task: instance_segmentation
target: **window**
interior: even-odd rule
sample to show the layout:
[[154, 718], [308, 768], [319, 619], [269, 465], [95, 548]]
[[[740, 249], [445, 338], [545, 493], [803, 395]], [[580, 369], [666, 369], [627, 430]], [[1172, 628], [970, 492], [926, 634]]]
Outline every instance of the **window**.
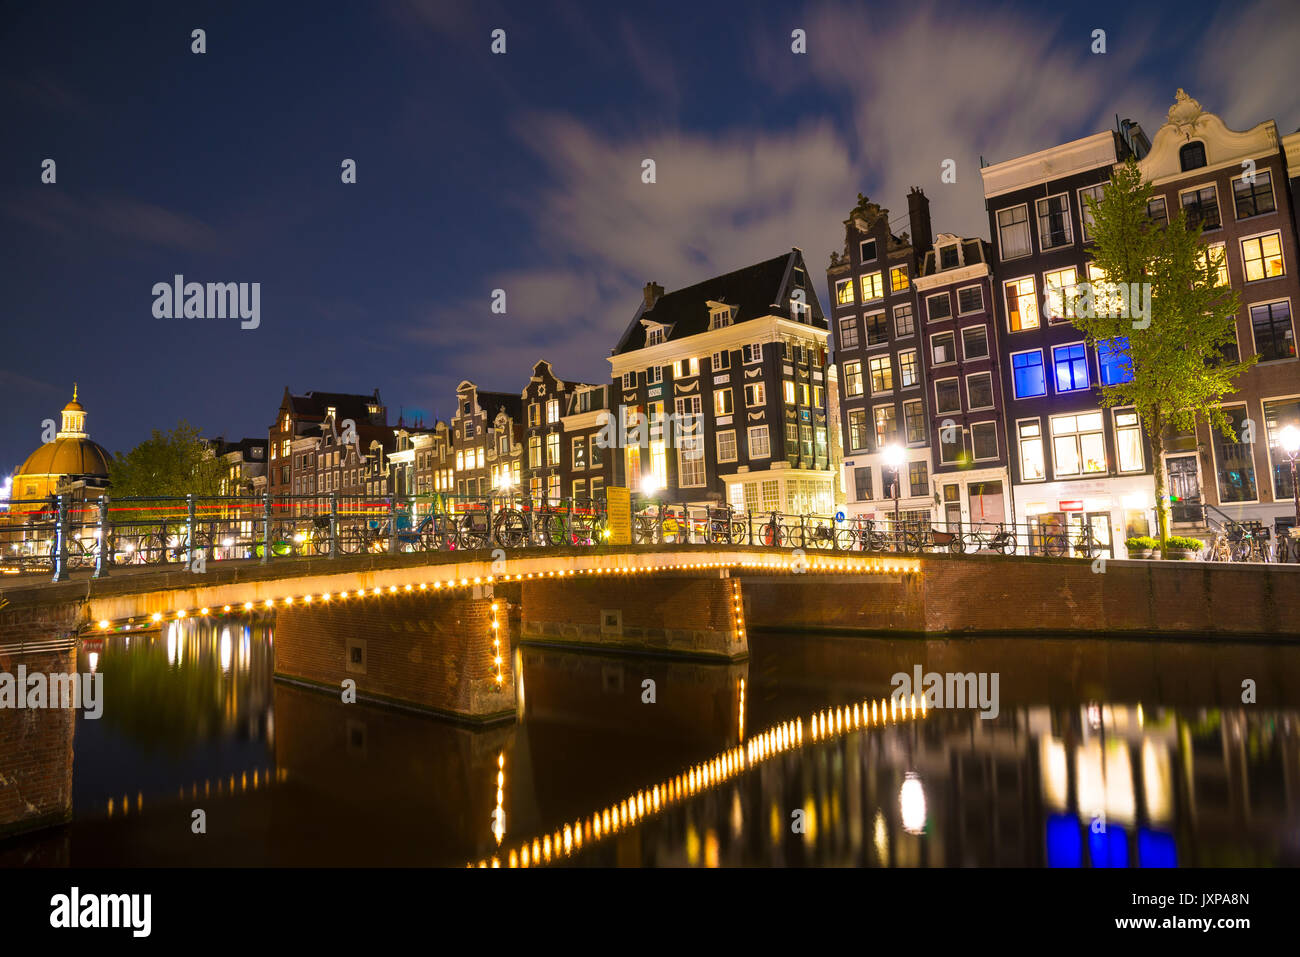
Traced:
[[880, 312], [864, 317], [867, 338], [866, 343], [868, 347], [887, 343], [889, 338], [885, 312]]
[[715, 406], [715, 415], [722, 416], [730, 415], [733, 411], [732, 392], [730, 388], [716, 390], [714, 394]]
[[1250, 307], [1252, 329], [1256, 350], [1260, 355], [1261, 361], [1295, 358], [1296, 352], [1289, 299], [1275, 302], [1255, 305]]
[[[464, 455], [463, 451], [458, 450], [456, 454], [456, 469], [459, 471], [464, 470]], [[540, 450], [540, 440], [535, 435], [530, 441], [530, 450], [534, 442]]]
[[762, 503], [764, 511], [773, 511], [778, 510], [780, 506], [779, 493], [779, 483], [775, 480], [766, 480], [761, 483]]
[[1045, 479], [1044, 451], [1042, 441], [1041, 422], [1037, 419], [1019, 421], [1017, 425], [1020, 453], [1021, 481], [1031, 481]]
[[813, 441], [812, 426], [807, 423], [800, 423], [800, 430], [801, 453], [804, 458], [811, 458], [813, 454]]
[[890, 279], [891, 291], [896, 292], [900, 292], [905, 291], [908, 287], [908, 275], [906, 266], [895, 266], [890, 269]]
[[1103, 386], [1113, 386], [1133, 381], [1133, 373], [1130, 359], [1128, 355], [1129, 342], [1127, 337], [1118, 337], [1112, 340], [1102, 340], [1097, 344], [1100, 381]]
[[952, 314], [951, 297], [946, 292], [926, 297], [926, 307], [928, 321], [932, 322], [951, 318]]
[[[863, 396], [863, 384], [861, 370], [861, 361], [852, 361], [843, 364], [845, 388], [845, 394], [849, 397]], [[790, 387], [787, 401], [793, 402], [793, 392], [792, 383], [787, 382], [786, 385]]]
[[1188, 171], [1206, 166], [1206, 156], [1204, 144], [1198, 141], [1188, 143], [1180, 148], [1179, 155], [1182, 171]]
[[[561, 495], [561, 481], [559, 473], [553, 473], [547, 477], [547, 497], [549, 501], [559, 502]], [[484, 486], [484, 478], [479, 478], [479, 494], [483, 494], [486, 490]]]
[[903, 402], [905, 432], [907, 444], [924, 444], [926, 440], [926, 425], [923, 404], [921, 400], [917, 399]]
[[754, 383], [745, 386], [746, 407], [765, 406], [765, 385], [762, 383]]
[[1289, 461], [1284, 451], [1277, 446], [1278, 439], [1282, 430], [1288, 425], [1300, 427], [1300, 399], [1265, 401], [1263, 405], [1266, 431], [1269, 447], [1268, 451], [1272, 468], [1275, 500], [1279, 502], [1292, 500], [1294, 494], [1292, 484]]
[[1072, 231], [1068, 198], [1067, 193], [1036, 200], [1040, 248], [1046, 250], [1068, 245], [1072, 242]]
[[546, 420], [547, 424], [553, 424], [559, 422], [559, 400], [554, 398], [547, 401], [546, 406]]
[[884, 292], [882, 274], [879, 270], [860, 277], [862, 299], [864, 303], [883, 298]]
[[749, 458], [754, 459], [770, 457], [770, 439], [767, 425], [749, 427], [747, 432], [748, 438]]
[[1279, 276], [1285, 273], [1279, 231], [1261, 236], [1242, 240], [1241, 244], [1244, 270], [1248, 282]]
[[858, 317], [847, 317], [840, 320], [840, 340], [839, 344], [841, 349], [856, 349], [859, 345]]
[[883, 355], [869, 360], [869, 370], [871, 382], [871, 390], [873, 394], [893, 391], [893, 379], [892, 364], [889, 355]]
[[941, 464], [952, 464], [961, 462], [964, 450], [964, 430], [949, 419], [945, 419], [940, 425], [939, 432], [939, 460]]
[[1019, 399], [1046, 395], [1045, 379], [1042, 354], [1040, 349], [1012, 355], [1013, 378], [1015, 397]]
[[835, 285], [835, 299], [837, 305], [845, 305], [854, 303], [854, 290], [851, 277], [846, 279], [838, 280]]
[[849, 449], [854, 450], [864, 450], [868, 447], [867, 442], [867, 427], [865, 410], [859, 409], [849, 410], [848, 416], [849, 436]]
[[997, 428], [995, 422], [981, 422], [972, 424], [970, 428], [971, 434], [973, 458], [977, 461], [996, 459], [999, 453], [998, 449]]
[[872, 476], [870, 467], [854, 467], [854, 477], [855, 501], [870, 501], [873, 496]]
[[1161, 196], [1157, 196], [1151, 198], [1148, 202], [1147, 213], [1152, 222], [1158, 226], [1166, 226], [1168, 222], [1167, 206], [1165, 197]]
[[541, 408], [540, 403], [531, 403], [528, 408], [528, 423], [530, 427], [535, 427], [541, 424]]
[[998, 211], [997, 217], [999, 238], [1000, 256], [1003, 261], [1030, 255], [1031, 249], [1027, 205], [1022, 205]]
[[1073, 298], [1076, 293], [1077, 275], [1075, 267], [1068, 267], [1062, 269], [1044, 273], [1044, 283], [1048, 322], [1064, 321], [1067, 316], [1073, 315]]
[[717, 458], [719, 462], [737, 462], [737, 451], [736, 434], [734, 430], [719, 431], [716, 436]]
[[897, 437], [897, 420], [895, 407], [891, 405], [874, 407], [874, 414], [877, 448], [881, 447], [895, 441]]
[[660, 344], [665, 341], [664, 328], [660, 326], [652, 326], [647, 328], [646, 341], [646, 345], [649, 346]]
[[750, 364], [762, 362], [762, 348], [761, 344], [755, 343], [744, 345], [742, 352], [742, 359], [745, 364]]
[[969, 360], [988, 357], [989, 353], [988, 349], [987, 328], [983, 326], [975, 326], [962, 329], [963, 349], [964, 360]]
[[1004, 286], [1009, 328], [1010, 332], [1016, 332], [1039, 328], [1039, 320], [1034, 278], [1032, 276], [1006, 282]]
[[798, 383], [798, 404], [802, 406], [806, 406], [810, 405], [809, 385], [806, 383]]
[[992, 408], [994, 404], [992, 377], [988, 371], [967, 376], [967, 386], [968, 408], [972, 410]]
[[1118, 468], [1121, 473], [1142, 471], [1144, 467], [1144, 460], [1139, 419], [1136, 412], [1128, 410], [1114, 410], [1116, 445], [1118, 456]]
[[956, 268], [960, 263], [959, 247], [957, 243], [952, 243], [939, 247], [939, 266], [940, 270], [946, 270]]
[[572, 489], [572, 494], [574, 499], [581, 499], [586, 497], [586, 479], [573, 480]]
[[547, 447], [546, 466], [552, 466], [559, 465], [560, 459], [560, 434], [557, 432], [553, 432], [547, 435]]
[[935, 382], [935, 410], [937, 414], [954, 413], [959, 413], [961, 409], [959, 382], [957, 378], [940, 379]]
[[602, 450], [599, 443], [598, 435], [592, 435], [589, 440], [589, 461], [592, 468], [596, 468], [601, 467], [603, 463], [602, 456]]
[[1225, 503], [1255, 502], [1258, 498], [1253, 453], [1253, 443], [1243, 442], [1243, 435], [1247, 419], [1247, 407], [1243, 405], [1223, 409], [1235, 433], [1236, 441], [1230, 441], [1217, 429], [1211, 429], [1220, 502]]
[[1212, 264], [1215, 268], [1215, 286], [1224, 286], [1229, 284], [1229, 276], [1227, 264], [1225, 242], [1207, 244], [1198, 255], [1198, 262], [1203, 269]]
[[824, 391], [822, 386], [814, 386], [813, 391], [813, 404], [816, 408], [821, 409], [825, 408], [824, 401]]
[[1187, 191], [1180, 194], [1181, 205], [1187, 217], [1188, 229], [1201, 225], [1205, 229], [1217, 229], [1221, 225], [1217, 200], [1217, 190], [1213, 184], [1204, 187]]
[[1055, 474], [1059, 477], [1089, 473], [1105, 472], [1107, 468], [1101, 411], [1076, 415], [1057, 416], [1051, 419]]
[[793, 421], [787, 421], [785, 427], [785, 435], [788, 453], [793, 453], [795, 446], [799, 440], [797, 423]]
[[982, 290], [980, 286], [970, 286], [958, 290], [958, 315], [965, 315], [980, 311], [984, 309]]
[[895, 334], [900, 338], [910, 336], [914, 333], [914, 326], [912, 305], [910, 303], [894, 306]]
[[731, 307], [725, 307], [711, 311], [710, 316], [710, 329], [717, 329], [731, 325], [733, 311]]
[[574, 470], [586, 469], [587, 460], [586, 456], [587, 444], [586, 439], [582, 437], [574, 437], [571, 442], [572, 466]]
[[877, 259], [877, 247], [876, 240], [872, 239], [867, 239], [860, 242], [860, 261], [864, 262], [869, 262]]
[[[786, 404], [794, 405], [796, 403], [795, 392], [795, 386], [792, 380], [783, 380], [783, 397]], [[857, 378], [859, 393], [861, 393], [861, 378], [860, 373]], [[860, 363], [853, 363], [856, 365], [860, 368]]]
[[1104, 184], [1098, 184], [1093, 186], [1079, 189], [1079, 205], [1083, 238], [1084, 242], [1091, 242], [1095, 237], [1090, 230], [1094, 223], [1094, 217], [1086, 201], [1090, 198], [1100, 204], [1104, 194]]
[[1276, 208], [1271, 179], [1271, 172], [1267, 170], [1256, 170], [1253, 176], [1253, 183], [1248, 182], [1245, 175], [1232, 180], [1236, 219], [1240, 220], [1265, 213], [1275, 212]]
[[633, 371], [623, 373], [622, 378], [622, 387], [625, 389], [632, 389], [636, 388], [636, 373]]
[[679, 438], [677, 454], [678, 466], [678, 486], [684, 488], [700, 487], [706, 484], [706, 476], [701, 434]]
[[917, 460], [909, 463], [909, 474], [910, 494], [914, 497], [928, 495], [928, 467], [925, 461]]
[[694, 357], [687, 360], [678, 360], [673, 363], [673, 374], [675, 379], [695, 376], [699, 374], [699, 359]]
[[955, 335], [951, 332], [945, 332], [931, 336], [932, 359], [935, 365], [939, 365], [956, 361], [955, 346]]
[[720, 351], [712, 354], [711, 363], [711, 369], [716, 372], [729, 369], [730, 352], [726, 351]]
[[900, 351], [898, 354], [900, 370], [900, 388], [907, 388], [915, 386], [919, 383], [919, 365], [917, 361], [917, 352], [913, 349]]
[[1086, 357], [1086, 350], [1084, 342], [1052, 347], [1056, 392], [1061, 393], [1088, 389], [1090, 385]]

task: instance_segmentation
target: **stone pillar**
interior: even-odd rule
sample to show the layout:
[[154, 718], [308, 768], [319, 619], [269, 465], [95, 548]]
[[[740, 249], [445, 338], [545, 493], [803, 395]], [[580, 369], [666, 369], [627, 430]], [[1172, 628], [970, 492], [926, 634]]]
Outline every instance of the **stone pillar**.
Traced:
[[[493, 598], [490, 585], [443, 594], [429, 593], [356, 597], [278, 609], [274, 634], [276, 676], [343, 696], [344, 680], [354, 680], [358, 699], [483, 722], [515, 717], [515, 680], [506, 635], [506, 604]], [[501, 634], [500, 666], [493, 641], [497, 632]]]

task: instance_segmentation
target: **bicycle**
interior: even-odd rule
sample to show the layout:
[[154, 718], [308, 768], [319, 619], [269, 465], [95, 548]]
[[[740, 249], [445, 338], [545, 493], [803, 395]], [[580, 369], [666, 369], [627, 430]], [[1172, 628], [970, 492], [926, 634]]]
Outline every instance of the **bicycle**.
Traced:
[[727, 505], [709, 509], [705, 532], [706, 542], [713, 544], [746, 544], [748, 529], [746, 523], [738, 519], [734, 506]]

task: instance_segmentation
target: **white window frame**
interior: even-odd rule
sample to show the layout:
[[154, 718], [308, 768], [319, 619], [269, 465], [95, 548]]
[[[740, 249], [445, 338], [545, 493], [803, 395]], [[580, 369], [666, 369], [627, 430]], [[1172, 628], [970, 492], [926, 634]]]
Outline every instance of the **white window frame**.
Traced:
[[[957, 363], [956, 343], [955, 330], [947, 330], [933, 333], [929, 337], [929, 348], [931, 357], [929, 364], [932, 367], [941, 367]], [[939, 362], [935, 360], [934, 345], [934, 339], [945, 336], [952, 337], [953, 341], [952, 352], [952, 358], [945, 362]]]
[[[717, 455], [717, 461], [720, 463], [729, 463], [738, 461], [738, 446], [736, 438], [736, 432], [733, 428], [715, 432], [715, 444]], [[723, 441], [724, 437], [729, 437], [731, 444], [731, 453], [729, 457], [724, 455], [723, 448]]]
[[713, 353], [710, 360], [712, 371], [721, 371], [730, 369], [730, 350], [720, 350]]
[[1259, 355], [1261, 354], [1256, 341], [1254, 326], [1251, 310], [1257, 307], [1271, 305], [1278, 302], [1287, 302], [1291, 320], [1293, 343], [1297, 344], [1297, 356], [1279, 359], [1261, 359], [1262, 363], [1294, 362], [1300, 357], [1300, 345], [1297, 341], [1296, 334], [1296, 319], [1293, 302], [1290, 297], [1284, 296], [1245, 304], [1246, 316], [1246, 321], [1250, 329], [1253, 353]]
[[[765, 383], [761, 382], [747, 383], [745, 387], [746, 408], [751, 408], [766, 406]], [[750, 402], [751, 390], [755, 390], [754, 394], [757, 396], [758, 401], [754, 402]]]
[[[771, 446], [770, 433], [768, 425], [748, 426], [747, 431], [747, 450], [749, 459], [771, 459]], [[765, 451], [755, 451], [755, 435], [762, 435], [762, 445], [766, 446]]]
[[[1104, 410], [1100, 409], [1081, 410], [1048, 415], [1048, 437], [1051, 441], [1053, 474], [1056, 479], [1085, 478], [1091, 476], [1106, 476], [1110, 474], [1109, 451], [1106, 446]], [[1053, 423], [1058, 419], [1069, 417], [1077, 418], [1086, 415], [1098, 415], [1101, 421], [1099, 429], [1094, 433], [1081, 433], [1076, 430], [1065, 434], [1074, 436], [1079, 453], [1080, 467], [1078, 472], [1061, 473], [1056, 457], [1056, 435]], [[1085, 467], [1081, 438], [1081, 434], [1096, 434], [1101, 436], [1103, 455], [1107, 456], [1103, 469], [1098, 471], [1088, 471]]]
[[[1085, 340], [1074, 340], [1065, 342], [1053, 343], [1046, 347], [1050, 351], [1052, 375], [1050, 379], [1050, 394], [1059, 395], [1071, 395], [1089, 392], [1100, 382], [1099, 378], [1094, 380], [1089, 351]], [[1067, 390], [1060, 390], [1056, 379], [1056, 362], [1055, 351], [1060, 348], [1083, 345], [1085, 370], [1088, 376], [1088, 382], [1086, 386]]]
[[1089, 237], [1086, 218], [1087, 206], [1084, 197], [1085, 192], [1090, 192], [1098, 189], [1102, 190], [1102, 195], [1095, 198], [1100, 202], [1104, 195], [1105, 182], [1078, 188], [1076, 192], [1076, 201], [1079, 214], [1080, 232], [1080, 238], [1085, 245], [1095, 241], [1095, 237]]
[[[1034, 218], [1031, 213], [1027, 202], [1001, 208], [995, 211], [994, 220], [997, 236], [999, 261], [1005, 262], [1028, 257], [1034, 255]], [[1007, 256], [1002, 247], [1001, 238], [1003, 227], [998, 218], [1004, 213], [1008, 213], [1021, 208], [1025, 209], [1025, 219], [1024, 224], [1027, 242], [1027, 249], [1025, 253], [1013, 256]]]
[[[960, 317], [985, 312], [985, 305], [983, 297], [983, 285], [978, 283], [960, 287], [955, 290], [955, 296], [957, 309], [956, 315]], [[973, 289], [980, 295], [980, 303], [978, 307], [970, 310], [962, 311], [961, 306], [961, 293]]]
[[[998, 434], [997, 424], [995, 420], [982, 420], [970, 424], [968, 428], [970, 435], [970, 448], [973, 461], [992, 461], [1000, 458], [1000, 445]], [[975, 429], [981, 426], [990, 426], [993, 435], [995, 450], [993, 455], [982, 457], [976, 454], [975, 439]]]
[[[946, 291], [927, 295], [925, 298], [926, 316], [926, 323], [951, 320], [955, 315], [952, 309], [952, 299], [950, 293]], [[933, 317], [931, 307], [931, 301], [940, 298], [944, 299], [948, 302], [949, 312], [947, 316]]]
[[[1269, 230], [1238, 238], [1238, 249], [1241, 256], [1243, 283], [1247, 285], [1264, 282], [1274, 279], [1281, 279], [1288, 275], [1286, 262], [1285, 244], [1281, 229], [1271, 229]], [[1282, 261], [1282, 272], [1274, 276], [1264, 276], [1253, 280], [1248, 277], [1244, 244], [1249, 241], [1261, 239], [1273, 235], [1278, 235], [1279, 251]], [[1253, 305], [1258, 303], [1249, 303]]]
[[[984, 324], [966, 326], [962, 328], [962, 356], [964, 361], [975, 361], [986, 360], [990, 358], [990, 353], [988, 335], [988, 326]], [[983, 331], [985, 343], [985, 353], [982, 355], [972, 356], [968, 353], [967, 346], [966, 333], [977, 330]]]
[[[1075, 244], [1073, 213], [1070, 202], [1069, 191], [1058, 193], [1036, 198], [1034, 206], [1034, 216], [1035, 226], [1038, 233], [1039, 248], [1042, 253], [1066, 248]], [[1068, 236], [1065, 242], [1050, 246], [1044, 244], [1041, 232], [1041, 215], [1039, 211], [1040, 204], [1046, 203], [1058, 197], [1064, 197], [1066, 206], [1065, 215], [1065, 220]]]
[[[934, 381], [934, 405], [935, 415], [945, 415], [962, 414], [961, 380], [959, 376], [950, 376], [952, 377], [936, 378]], [[955, 383], [955, 391], [958, 401], [957, 409], [943, 409], [939, 407], [938, 392], [938, 386], [947, 382]]]
[[[1036, 274], [1031, 273], [1018, 277], [1012, 277], [1000, 280], [1001, 289], [1004, 299], [1004, 306], [1007, 317], [1007, 332], [1012, 335], [1025, 332], [1033, 332], [1042, 328], [1044, 321], [1038, 302], [1038, 279]], [[1010, 313], [1007, 286], [1011, 284], [1018, 284], [1027, 280], [1034, 286], [1027, 299], [1034, 304], [1036, 324], [1032, 326], [1024, 326], [1017, 330], [1010, 329]], [[1023, 299], [1023, 294], [1018, 294], [1018, 300]]]
[[1234, 221], [1238, 222], [1278, 213], [1279, 211], [1277, 200], [1275, 180], [1271, 166], [1261, 169], [1256, 169], [1255, 174], [1258, 178], [1259, 173], [1264, 173], [1269, 176], [1273, 205], [1273, 210], [1266, 212], [1253, 214], [1245, 217], [1236, 216], [1236, 194], [1235, 183], [1240, 180], [1244, 180], [1245, 174], [1230, 179], [1230, 193], [1232, 200], [1234, 212]]
[[[895, 374], [892, 356], [888, 353], [868, 357], [867, 383], [873, 396], [893, 394], [895, 390], [894, 383]], [[890, 388], [876, 391], [872, 364], [883, 360], [887, 368], [890, 382]]]
[[[996, 408], [996, 398], [994, 394], [994, 381], [992, 371], [981, 371], [979, 372], [970, 373], [965, 376], [967, 410], [972, 412], [977, 411], [982, 411]], [[988, 378], [989, 382], [990, 404], [985, 406], [975, 407], [972, 402], [970, 388], [970, 379], [979, 376], [983, 376]]]
[[[1115, 445], [1116, 458], [1115, 465], [1115, 471], [1117, 475], [1133, 475], [1142, 474], [1146, 468], [1146, 452], [1142, 442], [1143, 436], [1141, 420], [1134, 405], [1124, 407], [1114, 407], [1109, 410], [1111, 414], [1112, 435]], [[1138, 450], [1142, 461], [1136, 469], [1123, 469], [1117, 419], [1118, 414], [1133, 414], [1137, 419], [1136, 427], [1138, 438]], [[1230, 403], [1230, 405], [1241, 405], [1248, 408], [1247, 403]], [[1216, 492], [1217, 490], [1217, 468], [1216, 470]]]
[[1221, 198], [1218, 190], [1219, 182], [1211, 180], [1194, 185], [1184, 185], [1179, 187], [1177, 193], [1178, 211], [1182, 212], [1185, 208], [1182, 202], [1182, 198], [1185, 193], [1202, 190], [1208, 188], [1214, 188], [1216, 209], [1218, 213], [1219, 226], [1208, 229], [1203, 229], [1202, 232], [1213, 232], [1222, 228], [1224, 221]]
[[[873, 238], [860, 240], [859, 247], [859, 261], [865, 263], [878, 261], [879, 257], [879, 246], [877, 240]], [[863, 248], [870, 242], [873, 255], [868, 258], [863, 255]]]
[[[1044, 432], [1042, 416], [1032, 416], [1015, 420], [1016, 449], [1018, 457], [1017, 468], [1021, 482], [1025, 484], [1048, 482], [1048, 478], [1046, 466], [1048, 461], [1045, 442], [1047, 438]], [[1021, 424], [1028, 422], [1035, 422], [1040, 430], [1036, 440], [1039, 442], [1044, 474], [1037, 478], [1027, 478], [1024, 469], [1024, 462], [1023, 445], [1025, 438], [1021, 433]]]
[[[834, 291], [834, 306], [844, 306], [851, 305], [856, 303], [856, 291], [854, 277], [850, 277], [836, 281]], [[848, 299], [844, 299], [841, 295], [841, 290], [847, 285], [851, 294]]]
[[762, 343], [748, 343], [742, 347], [742, 364], [756, 364], [762, 361]]

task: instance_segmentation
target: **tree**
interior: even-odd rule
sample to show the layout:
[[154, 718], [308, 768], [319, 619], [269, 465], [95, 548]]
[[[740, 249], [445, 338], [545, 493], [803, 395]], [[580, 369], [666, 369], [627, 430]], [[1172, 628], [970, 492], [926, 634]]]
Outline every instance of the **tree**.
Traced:
[[182, 419], [174, 430], [167, 433], [154, 430], [149, 438], [127, 453], [119, 453], [110, 464], [110, 487], [113, 498], [180, 496], [192, 493], [198, 496], [211, 496], [219, 494], [222, 468], [210, 444], [202, 438], [199, 430]]
[[1087, 198], [1095, 247], [1092, 260], [1103, 276], [1082, 285], [1067, 307], [1070, 321], [1084, 334], [1089, 345], [1121, 358], [1118, 381], [1102, 384], [1103, 407], [1132, 406], [1138, 414], [1153, 451], [1158, 531], [1163, 554], [1168, 540], [1168, 502], [1163, 456], [1166, 429], [1191, 430], [1202, 416], [1232, 442], [1237, 440], [1230, 421], [1219, 406], [1224, 397], [1237, 392], [1233, 381], [1260, 358], [1256, 356], [1229, 362], [1224, 347], [1234, 344], [1238, 299], [1235, 291], [1218, 281], [1221, 259], [1210, 256], [1200, 242], [1201, 226], [1189, 226], [1182, 210], [1162, 228], [1147, 215], [1153, 187], [1144, 182], [1136, 162], [1131, 159], [1115, 171], [1100, 200]]

